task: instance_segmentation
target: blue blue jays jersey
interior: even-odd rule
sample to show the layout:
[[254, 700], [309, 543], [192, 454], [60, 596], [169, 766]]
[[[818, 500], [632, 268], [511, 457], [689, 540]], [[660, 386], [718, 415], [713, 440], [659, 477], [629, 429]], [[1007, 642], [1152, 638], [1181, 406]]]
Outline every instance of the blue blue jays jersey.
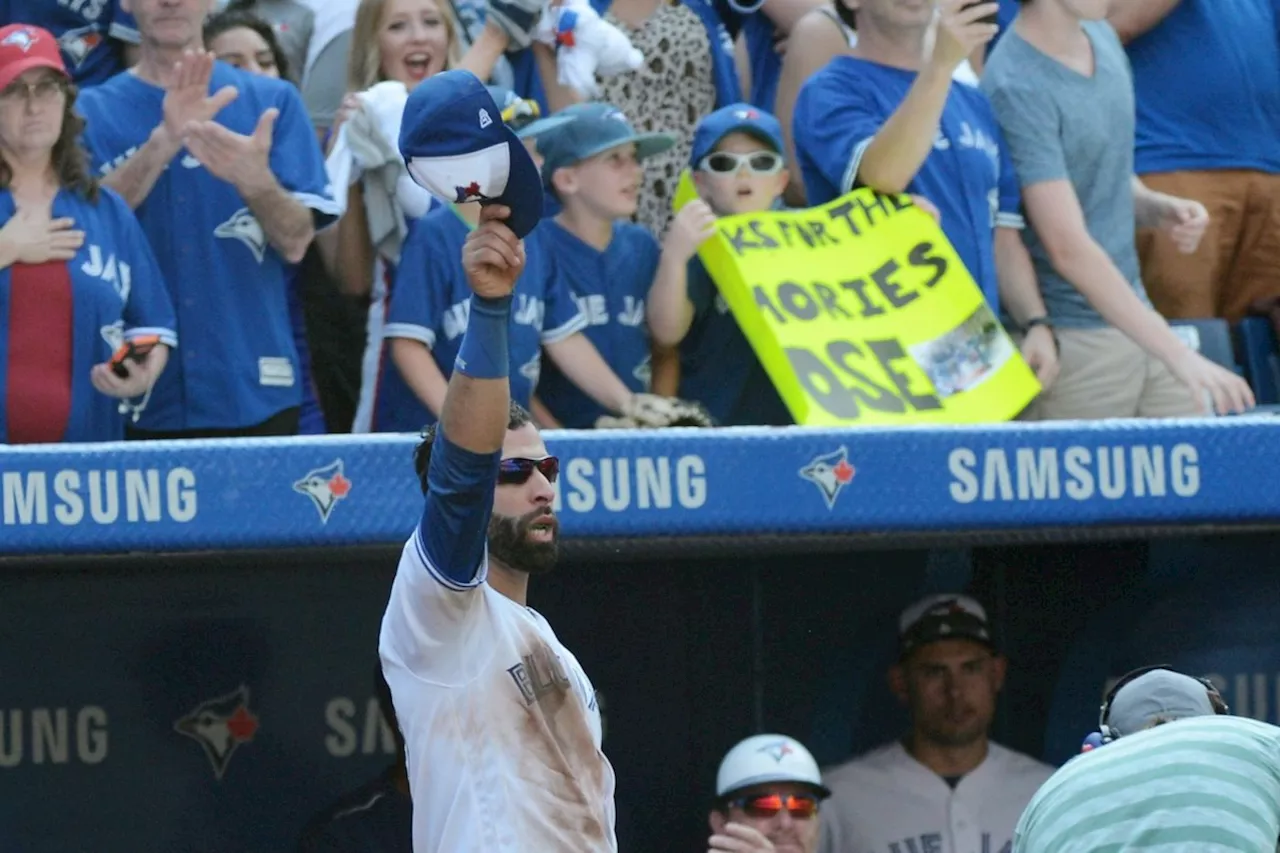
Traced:
[[[645, 302], [659, 262], [660, 246], [647, 229], [629, 222], [614, 223], [612, 240], [602, 253], [550, 219], [540, 225], [545, 246], [555, 258], [555, 268], [587, 321], [585, 333], [615, 373], [633, 392], [648, 392], [651, 380], [650, 343], [645, 320]], [[598, 418], [608, 412], [576, 386], [552, 363], [546, 365], [536, 391], [540, 400], [565, 428], [590, 429]]]
[[694, 256], [687, 265], [686, 293], [694, 309], [693, 320], [679, 348], [681, 365], [678, 397], [702, 403], [720, 426], [757, 425], [791, 425], [794, 421], [732, 313], [700, 259]]
[[0, 0], [0, 24], [21, 23], [39, 26], [51, 32], [58, 41], [66, 65], [77, 85], [83, 87], [101, 83], [124, 69], [124, 44], [136, 45], [141, 41], [133, 17], [121, 8], [120, 0]]
[[[52, 209], [53, 218], [69, 217], [85, 235], [85, 242], [67, 266], [71, 284], [72, 322], [70, 389], [71, 409], [63, 441], [74, 442], [123, 440], [124, 420], [118, 410], [118, 401], [97, 391], [90, 382], [91, 367], [106, 362], [125, 340], [144, 335], [156, 335], [172, 348], [177, 345], [175, 316], [155, 258], [142, 231], [124, 200], [104, 187], [96, 203], [64, 189], [55, 198]], [[6, 362], [0, 369], [0, 401], [7, 399], [11, 268], [0, 269], [0, 358]], [[0, 190], [0, 224], [7, 222], [16, 212], [12, 195], [6, 190]], [[0, 444], [8, 441], [5, 406], [0, 405]]]
[[[986, 95], [973, 86], [953, 81], [933, 149], [906, 190], [930, 199], [940, 212], [942, 229], [991, 305], [998, 305], [994, 247], [994, 227], [1022, 228], [1020, 190], [1008, 151]], [[873, 137], [903, 101], [917, 74], [852, 57], [838, 56], [801, 87], [793, 119], [793, 136], [809, 204], [827, 203], [861, 185], [858, 180], [859, 161]]]
[[[289, 264], [268, 242], [263, 229], [233, 185], [212, 175], [184, 149], [175, 157], [136, 212], [170, 288], [184, 345], [156, 384], [151, 403], [137, 426], [142, 430], [167, 431], [244, 428], [255, 425], [301, 403], [301, 386], [286, 294]], [[215, 118], [222, 126], [249, 136], [266, 108], [278, 108], [269, 163], [280, 185], [316, 214], [317, 228], [333, 220], [336, 210], [316, 137], [295, 88], [286, 82], [246, 73], [216, 62], [209, 91], [235, 85], [240, 95]], [[84, 137], [95, 167], [104, 175], [128, 160], [161, 121], [164, 90], [127, 73], [84, 92], [77, 103], [88, 124]]]
[[[415, 223], [404, 243], [383, 336], [416, 340], [428, 347], [445, 377], [450, 377], [468, 320], [471, 293], [461, 261], [462, 249], [470, 228], [450, 206], [430, 212]], [[546, 220], [525, 237], [526, 265], [514, 291], [509, 340], [511, 399], [527, 407], [541, 374], [541, 344], [558, 342], [585, 328], [587, 323], [557, 271], [546, 241]], [[415, 395], [394, 366], [388, 370], [380, 390], [373, 427], [378, 432], [416, 432], [436, 418]]]

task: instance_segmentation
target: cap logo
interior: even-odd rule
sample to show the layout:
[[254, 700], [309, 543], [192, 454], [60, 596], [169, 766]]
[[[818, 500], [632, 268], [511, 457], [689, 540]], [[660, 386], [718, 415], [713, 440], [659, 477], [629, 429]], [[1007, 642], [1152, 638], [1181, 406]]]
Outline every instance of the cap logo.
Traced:
[[24, 53], [28, 52], [35, 43], [37, 38], [30, 30], [20, 29], [13, 32], [8, 35], [0, 42], [0, 46], [15, 46], [21, 49]]
[[492, 124], [492, 120], [486, 109], [481, 108], [478, 115], [479, 119], [479, 125], [480, 129], [484, 129], [488, 127]]
[[733, 116], [739, 120], [755, 119], [758, 118], [758, 113], [754, 110], [750, 109], [736, 110]]
[[615, 109], [604, 112], [602, 117], [605, 119], [610, 119], [626, 123], [628, 121], [625, 115], [622, 111]]
[[483, 199], [481, 188], [478, 182], [474, 181], [464, 187], [455, 187], [455, 203], [459, 204], [478, 199]]
[[779, 742], [765, 745], [756, 751], [765, 754], [772, 758], [779, 764], [788, 755], [795, 752], [788, 742], [784, 741], [777, 741]]

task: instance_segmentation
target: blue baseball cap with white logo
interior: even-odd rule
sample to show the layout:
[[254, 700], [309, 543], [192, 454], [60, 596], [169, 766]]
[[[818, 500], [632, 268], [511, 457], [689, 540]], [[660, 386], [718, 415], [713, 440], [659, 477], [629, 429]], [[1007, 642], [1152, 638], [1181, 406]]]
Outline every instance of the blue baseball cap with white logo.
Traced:
[[665, 133], [638, 133], [619, 109], [607, 103], [592, 102], [572, 105], [557, 113], [553, 118], [565, 117], [569, 121], [537, 137], [538, 150], [544, 159], [543, 174], [548, 184], [557, 169], [572, 165], [622, 145], [635, 143], [637, 160], [642, 160], [668, 150], [675, 145], [676, 137]]
[[491, 93], [477, 77], [464, 69], [438, 73], [419, 84], [406, 101], [399, 141], [400, 152], [414, 181], [441, 199], [455, 203], [474, 202], [505, 205], [512, 211], [505, 223], [521, 239], [536, 227], [543, 215], [543, 190], [538, 169], [517, 133], [507, 126]]
[[705, 116], [695, 128], [692, 144], [690, 163], [695, 169], [703, 159], [714, 151], [717, 144], [731, 133], [740, 132], [754, 137], [779, 154], [785, 153], [781, 125], [773, 115], [746, 103], [736, 103], [719, 109]]

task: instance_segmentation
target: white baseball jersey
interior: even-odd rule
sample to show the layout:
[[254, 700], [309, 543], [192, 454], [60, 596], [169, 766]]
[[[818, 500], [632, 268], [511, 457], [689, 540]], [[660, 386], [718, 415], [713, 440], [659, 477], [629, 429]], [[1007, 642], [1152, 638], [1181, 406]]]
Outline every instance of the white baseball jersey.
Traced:
[[1015, 826], [1025, 806], [1038, 789], [1052, 774], [1055, 768], [991, 742], [985, 760], [952, 788], [945, 780], [913, 758], [899, 742], [893, 742], [829, 771], [823, 777], [833, 796], [822, 807], [822, 836], [819, 853], [1010, 853]]
[[499, 594], [486, 583], [487, 553], [474, 579], [462, 584], [430, 564], [419, 527], [403, 551], [381, 629], [380, 654], [406, 748], [413, 807], [414, 853], [611, 853], [616, 850], [613, 771], [602, 750], [602, 723], [593, 687], [575, 657], [564, 648], [542, 615]]

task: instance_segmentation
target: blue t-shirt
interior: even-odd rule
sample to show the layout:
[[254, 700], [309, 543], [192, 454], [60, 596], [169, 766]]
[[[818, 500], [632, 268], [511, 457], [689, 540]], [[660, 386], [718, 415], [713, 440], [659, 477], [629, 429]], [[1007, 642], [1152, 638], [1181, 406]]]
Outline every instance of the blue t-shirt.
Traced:
[[[107, 361], [125, 340], [144, 335], [157, 335], [172, 348], [177, 345], [175, 316], [157, 263], [143, 233], [127, 204], [109, 189], [103, 188], [96, 204], [66, 189], [56, 195], [51, 216], [73, 218], [75, 228], [85, 233], [85, 241], [73, 259], [67, 262], [71, 283], [73, 313], [72, 368], [69, 376], [71, 405], [64, 441], [79, 442], [123, 440], [125, 422], [118, 409], [119, 401], [96, 390], [90, 380], [91, 367]], [[7, 360], [11, 274], [10, 266], [0, 270], [0, 360]], [[0, 190], [0, 225], [8, 221], [16, 211], [10, 191]], [[7, 400], [8, 364], [0, 365], [0, 401]], [[0, 404], [0, 444], [7, 442], [8, 431], [5, 407]], [[178, 350], [172, 351], [168, 362], [172, 366]]]
[[[214, 176], [184, 149], [174, 158], [136, 212], [159, 263], [176, 309], [183, 345], [170, 360], [137, 427], [154, 432], [252, 427], [301, 402], [301, 382], [286, 293], [289, 264], [269, 243], [263, 229], [233, 185]], [[217, 115], [218, 123], [240, 134], [251, 135], [265, 109], [278, 108], [270, 160], [271, 169], [284, 189], [316, 213], [317, 229], [332, 220], [338, 209], [331, 196], [320, 148], [295, 87], [287, 82], [249, 74], [218, 61], [214, 68], [209, 92], [233, 85], [240, 95]], [[82, 93], [77, 105], [87, 122], [85, 141], [96, 169], [104, 176], [128, 160], [161, 122], [164, 90], [126, 72]]]
[[[470, 228], [450, 206], [435, 209], [414, 223], [404, 243], [383, 337], [417, 340], [429, 348], [446, 380], [451, 375], [468, 321], [471, 293], [460, 256]], [[525, 237], [526, 265], [514, 291], [509, 341], [511, 399], [527, 407], [541, 373], [541, 344], [563, 340], [587, 325], [554, 265], [544, 241], [545, 221]], [[385, 359], [389, 365], [377, 399], [372, 429], [379, 432], [417, 432], [436, 419], [405, 382], [387, 352]]]
[[[650, 344], [645, 317], [645, 302], [657, 268], [660, 252], [659, 244], [646, 228], [630, 223], [615, 223], [611, 243], [602, 253], [550, 219], [540, 225], [544, 247], [552, 254], [558, 274], [586, 319], [585, 333], [621, 381], [633, 392], [648, 392], [651, 382]], [[608, 412], [571, 382], [553, 362], [546, 363], [536, 395], [565, 428], [590, 429], [598, 418]]]
[[103, 82], [124, 69], [124, 44], [137, 45], [141, 39], [133, 17], [122, 9], [120, 0], [0, 0], [0, 24], [21, 23], [41, 27], [51, 32], [58, 41], [66, 65], [75, 83], [82, 88]]
[[[1007, 149], [987, 97], [975, 87], [953, 81], [934, 146], [906, 191], [929, 198], [940, 212], [943, 231], [992, 306], [999, 305], [994, 252], [994, 227], [1022, 228], [1020, 188]], [[915, 72], [890, 67], [853, 57], [838, 56], [801, 87], [794, 113], [793, 136], [809, 204], [816, 206], [834, 200], [860, 186], [857, 168], [872, 138], [900, 105], [917, 76]]]
[[694, 310], [692, 323], [680, 345], [681, 378], [678, 397], [701, 402], [720, 426], [757, 425], [791, 425], [794, 421], [700, 258], [694, 257], [687, 266], [686, 292]]
[[1128, 45], [1137, 105], [1136, 155], [1135, 168], [1139, 174], [1187, 170], [1256, 170], [1280, 173], [1280, 3], [1275, 0], [1181, 0], [1163, 21]]

